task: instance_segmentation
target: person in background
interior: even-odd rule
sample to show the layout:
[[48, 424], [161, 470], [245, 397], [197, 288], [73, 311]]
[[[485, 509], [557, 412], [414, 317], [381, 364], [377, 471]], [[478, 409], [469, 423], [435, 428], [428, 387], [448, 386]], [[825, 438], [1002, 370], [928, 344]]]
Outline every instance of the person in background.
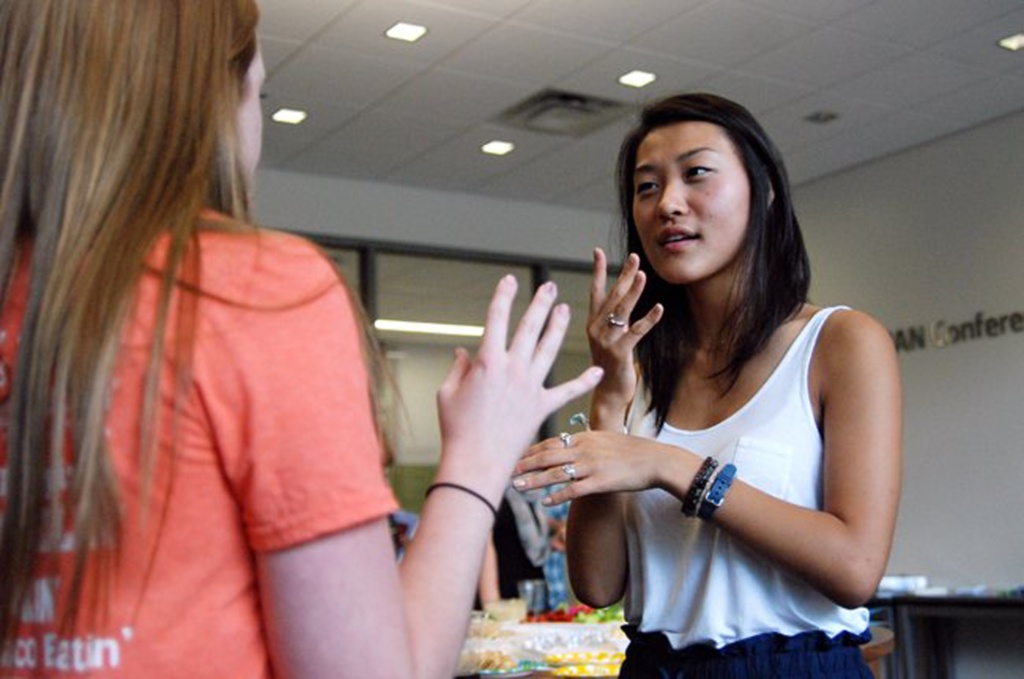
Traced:
[[480, 578], [479, 593], [480, 604], [484, 605], [502, 599], [519, 598], [518, 583], [524, 580], [544, 579], [543, 565], [549, 552], [549, 528], [545, 509], [540, 503], [539, 498], [528, 497], [518, 492], [509, 485], [502, 496]]
[[527, 497], [510, 486], [505, 493], [486, 553], [479, 586], [478, 604], [485, 609], [489, 603], [504, 599], [517, 598], [522, 595], [517, 584], [524, 580], [542, 580], [545, 584], [544, 609], [553, 610], [568, 603], [569, 597], [565, 557], [565, 519], [568, 509], [567, 505], [543, 506], [541, 498], [533, 494]]
[[[413, 539], [419, 519], [418, 513], [399, 507], [388, 515], [388, 524], [396, 559], [401, 560], [409, 543]], [[386, 477], [393, 489], [393, 478], [395, 459], [393, 446], [389, 432], [385, 423], [378, 423]]]
[[[760, 125], [743, 106], [711, 94], [683, 94], [651, 103], [622, 145], [618, 168], [622, 221], [628, 253], [617, 281], [606, 291], [606, 256], [596, 249], [588, 331], [593, 360], [606, 371], [591, 400], [591, 430], [538, 443], [518, 465], [515, 486], [523, 490], [566, 483], [549, 497], [555, 503], [572, 500], [568, 532], [569, 571], [574, 593], [583, 602], [600, 608], [623, 598], [630, 640], [621, 678], [870, 677], [857, 646], [868, 638], [868, 612], [863, 606], [876, 590], [891, 548], [901, 484], [901, 393], [895, 349], [885, 328], [867, 314], [843, 307], [818, 307], [807, 302], [810, 271], [782, 158]], [[639, 416], [628, 422], [631, 405]]]
[[571, 598], [566, 563], [566, 533], [568, 512], [569, 508], [568, 504], [560, 504], [545, 507], [549, 529], [549, 550], [542, 567], [547, 590], [548, 609], [553, 610], [568, 606]]
[[592, 387], [601, 375], [596, 367], [559, 386], [543, 386], [569, 320], [552, 284], [541, 286], [513, 332], [508, 326], [517, 284], [509, 275], [497, 283], [476, 357], [460, 349], [438, 395], [442, 457], [414, 540], [396, 566], [386, 520], [397, 504], [385, 480], [366, 355], [368, 330], [338, 274], [321, 252], [302, 238], [251, 226], [250, 188], [260, 149], [262, 62], [256, 36], [258, 9], [252, 0], [5, 0], [0, 5], [0, 392], [2, 508], [0, 543], [0, 673], [5, 677], [381, 677], [451, 677], [462, 644], [485, 543], [514, 465], [547, 415]]

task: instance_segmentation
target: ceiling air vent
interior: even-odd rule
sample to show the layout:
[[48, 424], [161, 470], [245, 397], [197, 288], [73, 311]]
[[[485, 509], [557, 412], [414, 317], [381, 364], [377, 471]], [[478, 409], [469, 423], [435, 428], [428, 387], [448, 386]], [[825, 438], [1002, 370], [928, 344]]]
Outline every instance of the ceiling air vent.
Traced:
[[569, 136], [582, 136], [606, 125], [624, 113], [628, 108], [625, 104], [595, 97], [554, 90], [544, 90], [509, 109], [499, 116], [497, 121], [504, 125], [536, 132]]

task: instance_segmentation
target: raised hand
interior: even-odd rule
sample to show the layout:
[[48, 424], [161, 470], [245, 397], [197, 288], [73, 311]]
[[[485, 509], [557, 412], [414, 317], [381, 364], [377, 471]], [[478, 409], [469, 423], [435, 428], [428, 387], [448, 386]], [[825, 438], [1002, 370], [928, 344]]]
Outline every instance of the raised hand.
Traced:
[[635, 254], [629, 255], [621, 272], [610, 291], [606, 292], [607, 280], [607, 259], [603, 250], [595, 248], [587, 331], [593, 363], [605, 370], [605, 376], [594, 395], [595, 419], [598, 426], [604, 424], [604, 414], [614, 414], [616, 419], [623, 417], [634, 396], [637, 384], [633, 353], [637, 344], [663, 316], [663, 306], [656, 305], [640, 319], [631, 322], [631, 316], [646, 283], [646, 275], [639, 267], [639, 257]]
[[438, 405], [446, 468], [464, 478], [479, 479], [500, 490], [507, 482], [515, 462], [524, 452], [543, 421], [549, 414], [593, 388], [601, 378], [602, 370], [591, 367], [572, 380], [550, 388], [543, 385], [567, 330], [570, 312], [565, 304], [555, 305], [557, 290], [553, 283], [547, 282], [539, 288], [509, 342], [508, 335], [511, 309], [518, 285], [512, 276], [505, 276], [497, 285], [488, 311], [484, 333], [476, 357], [471, 359], [465, 350], [457, 349], [454, 363], [438, 394]]

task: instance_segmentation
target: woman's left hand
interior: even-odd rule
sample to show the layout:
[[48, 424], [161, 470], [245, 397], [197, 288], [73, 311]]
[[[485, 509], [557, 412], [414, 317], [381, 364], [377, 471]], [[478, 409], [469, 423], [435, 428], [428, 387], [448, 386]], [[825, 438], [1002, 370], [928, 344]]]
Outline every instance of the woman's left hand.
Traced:
[[667, 447], [647, 439], [609, 431], [586, 431], [548, 439], [532, 446], [516, 466], [513, 486], [521, 491], [565, 484], [545, 498], [545, 504], [558, 504], [584, 496], [601, 493], [644, 490], [658, 485], [660, 472], [670, 457]]

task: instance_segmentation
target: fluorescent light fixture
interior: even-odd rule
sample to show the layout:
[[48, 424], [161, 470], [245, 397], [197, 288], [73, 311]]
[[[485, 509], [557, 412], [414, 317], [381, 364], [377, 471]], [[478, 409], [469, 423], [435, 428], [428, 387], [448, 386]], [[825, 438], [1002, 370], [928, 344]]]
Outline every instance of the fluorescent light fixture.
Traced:
[[637, 88], [641, 88], [655, 81], [657, 76], [653, 73], [638, 70], [634, 70], [625, 74], [618, 79], [619, 83], [625, 86]]
[[280, 123], [296, 125], [302, 123], [307, 119], [308, 115], [306, 111], [285, 108], [281, 108], [272, 114], [271, 119], [276, 122]]
[[392, 39], [411, 43], [417, 41], [427, 33], [428, 29], [424, 26], [402, 22], [398, 22], [392, 26], [385, 32], [385, 36]]
[[483, 335], [484, 328], [480, 326], [463, 325], [440, 323], [417, 322], [383, 319], [377, 319], [374, 323], [374, 327], [379, 330], [388, 331], [442, 335], [473, 337], [479, 337]]
[[494, 140], [485, 144], [481, 147], [481, 151], [484, 153], [497, 156], [503, 156], [509, 154], [515, 149], [515, 145], [510, 142], [498, 140]]
[[1020, 33], [1004, 38], [998, 41], [998, 45], [1003, 48], [1010, 51], [1018, 51], [1024, 48], [1024, 33]]

